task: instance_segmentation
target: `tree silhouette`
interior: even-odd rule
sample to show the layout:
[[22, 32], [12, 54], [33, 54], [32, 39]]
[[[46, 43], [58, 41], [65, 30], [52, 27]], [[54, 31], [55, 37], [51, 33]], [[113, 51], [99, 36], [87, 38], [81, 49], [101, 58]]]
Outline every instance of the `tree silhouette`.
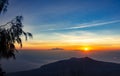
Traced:
[[[24, 32], [22, 28], [23, 28], [23, 24], [22, 23], [23, 17], [21, 16], [17, 16], [9, 22], [5, 24], [0, 26], [0, 60], [3, 58], [9, 59], [10, 58], [14, 58], [15, 60], [15, 51], [17, 51], [15, 45], [16, 41], [20, 46], [21, 48], [22, 46], [22, 41], [21, 36], [24, 35], [27, 41], [27, 37], [28, 37], [32, 38], [32, 34], [28, 32]], [[3, 11], [3, 13], [7, 11], [7, 7], [9, 3], [7, 2], [10, 0], [0, 0], [0, 15]], [[4, 76], [5, 72], [4, 73], [1, 67], [1, 64], [0, 66], [0, 76]]]
[[7, 2], [10, 0], [0, 0], [0, 13], [5, 12], [7, 11], [7, 7], [9, 3]]
[[15, 59], [15, 53], [16, 49], [15, 46], [15, 42], [17, 42], [20, 46], [21, 48], [22, 46], [22, 42], [21, 35], [24, 35], [27, 41], [27, 39], [28, 35], [31, 39], [32, 38], [32, 34], [28, 32], [24, 32], [22, 28], [23, 28], [22, 19], [24, 18], [21, 16], [16, 16], [16, 18], [15, 18], [9, 22], [4, 25], [1, 25], [0, 28], [0, 58], [7, 58], [7, 59], [12, 57], [13, 58]]
[[[9, 59], [10, 58], [14, 58], [15, 60], [15, 51], [17, 51], [15, 47], [15, 43], [17, 43], [21, 46], [19, 47], [22, 47], [22, 41], [21, 36], [24, 35], [26, 40], [28, 39], [28, 37], [32, 38], [32, 34], [28, 32], [24, 32], [22, 28], [23, 28], [23, 24], [22, 23], [23, 17], [21, 16], [17, 16], [9, 22], [4, 25], [1, 25], [0, 28], [0, 59], [4, 58]], [[4, 73], [2, 70], [2, 69], [0, 65], [0, 76], [5, 76], [3, 75]]]
[[[8, 1], [9, 0], [0, 0], [0, 14], [3, 12], [7, 11]], [[4, 71], [3, 73], [2, 69], [0, 64], [0, 76], [3, 76], [4, 75]], [[0, 57], [1, 59], [1, 54]], [[1, 45], [0, 44], [0, 46], [1, 46]]]

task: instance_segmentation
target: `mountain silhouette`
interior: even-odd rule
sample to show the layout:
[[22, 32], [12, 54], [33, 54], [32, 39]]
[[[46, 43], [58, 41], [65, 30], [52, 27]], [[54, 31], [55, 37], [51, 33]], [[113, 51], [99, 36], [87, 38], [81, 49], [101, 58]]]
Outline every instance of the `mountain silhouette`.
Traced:
[[9, 76], [120, 76], [120, 64], [113, 63], [100, 61], [95, 60], [88, 57], [83, 57], [85, 58], [71, 58], [67, 60], [63, 60], [52, 63], [45, 65], [41, 66], [40, 68], [28, 71], [25, 71], [13, 73], [6, 75]]

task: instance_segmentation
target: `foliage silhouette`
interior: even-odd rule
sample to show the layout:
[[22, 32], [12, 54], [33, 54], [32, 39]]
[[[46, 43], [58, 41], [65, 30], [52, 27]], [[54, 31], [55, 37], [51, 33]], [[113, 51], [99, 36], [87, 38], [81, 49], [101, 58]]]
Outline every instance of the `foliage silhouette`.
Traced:
[[9, 5], [8, 1], [10, 0], [0, 0], [0, 13], [8, 11], [7, 10], [7, 6]]
[[[22, 41], [21, 36], [24, 35], [27, 41], [27, 39], [28, 35], [31, 39], [32, 38], [32, 34], [28, 32], [24, 32], [22, 28], [23, 28], [23, 24], [22, 23], [23, 17], [21, 16], [16, 16], [16, 18], [15, 18], [9, 22], [4, 25], [1, 25], [0, 28], [0, 59], [4, 58], [9, 59], [10, 58], [14, 58], [15, 60], [15, 51], [17, 51], [15, 47], [15, 43], [17, 42], [22, 48]], [[0, 14], [3, 13], [5, 13], [7, 11], [7, 7], [9, 4], [9, 2], [8, 4], [9, 0], [0, 0]], [[4, 73], [1, 67], [1, 64], [0, 66], [0, 76], [4, 76], [5, 75], [5, 71]]]
[[22, 42], [21, 35], [24, 35], [27, 41], [27, 37], [28, 37], [32, 38], [32, 34], [28, 32], [24, 32], [22, 28], [23, 26], [22, 22], [23, 18], [22, 16], [16, 16], [16, 18], [15, 18], [9, 22], [4, 25], [1, 25], [0, 28], [0, 58], [7, 58], [5, 59], [11, 58], [11, 57], [15, 59], [15, 53], [16, 49], [15, 46], [15, 42], [17, 42], [20, 46], [21, 48], [22, 46]]
[[[24, 35], [27, 41], [28, 37], [32, 38], [32, 34], [28, 32], [24, 32], [22, 28], [23, 28], [23, 24], [22, 23], [23, 17], [21, 16], [16, 16], [16, 18], [15, 18], [9, 22], [4, 25], [1, 25], [0, 28], [0, 59], [4, 58], [9, 59], [10, 58], [14, 58], [15, 60], [15, 51], [17, 51], [15, 47], [15, 43], [17, 43], [21, 46], [19, 47], [22, 47], [22, 41], [21, 36]], [[0, 65], [0, 76], [4, 76], [5, 72], [4, 73], [2, 69]]]
[[[3, 11], [3, 13], [7, 11], [8, 1], [9, 0], [0, 0], [0, 15]], [[5, 73], [3, 71], [0, 65], [0, 76], [4, 76]], [[0, 54], [0, 56], [1, 56], [1, 55]]]

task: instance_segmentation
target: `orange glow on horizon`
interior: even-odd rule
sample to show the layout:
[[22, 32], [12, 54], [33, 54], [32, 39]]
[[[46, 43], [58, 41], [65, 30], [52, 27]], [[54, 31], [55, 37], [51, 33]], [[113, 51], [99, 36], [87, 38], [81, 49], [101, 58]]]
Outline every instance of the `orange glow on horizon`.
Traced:
[[[54, 48], [61, 48], [65, 50], [73, 50], [86, 51], [107, 51], [120, 50], [120, 45], [108, 45], [110, 46], [106, 45], [85, 45], [79, 44], [81, 45], [78, 44], [74, 45], [76, 44], [71, 44], [65, 43], [67, 44], [63, 43], [65, 44], [61, 43], [57, 42], [59, 43], [46, 43], [42, 44], [44, 43], [36, 44], [24, 42], [23, 45], [22, 49], [29, 50], [42, 50], [40, 49], [45, 50], [46, 50]], [[19, 49], [20, 49], [19, 45], [17, 44], [16, 43], [16, 48]]]
[[88, 52], [92, 50], [92, 47], [88, 46], [83, 46], [85, 47], [80, 47], [79, 50], [86, 52]]

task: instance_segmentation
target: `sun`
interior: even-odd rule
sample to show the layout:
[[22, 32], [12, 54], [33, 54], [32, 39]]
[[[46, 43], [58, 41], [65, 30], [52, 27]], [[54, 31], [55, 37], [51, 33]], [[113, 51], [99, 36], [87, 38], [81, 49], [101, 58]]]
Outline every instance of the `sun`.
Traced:
[[84, 51], [89, 51], [89, 48], [85, 47], [87, 48], [84, 48]]
[[85, 52], [89, 52], [90, 50], [90, 48], [88, 47], [84, 47], [83, 50]]
[[93, 49], [89, 46], [85, 46], [78, 48], [78, 49], [84, 52], [89, 52]]

